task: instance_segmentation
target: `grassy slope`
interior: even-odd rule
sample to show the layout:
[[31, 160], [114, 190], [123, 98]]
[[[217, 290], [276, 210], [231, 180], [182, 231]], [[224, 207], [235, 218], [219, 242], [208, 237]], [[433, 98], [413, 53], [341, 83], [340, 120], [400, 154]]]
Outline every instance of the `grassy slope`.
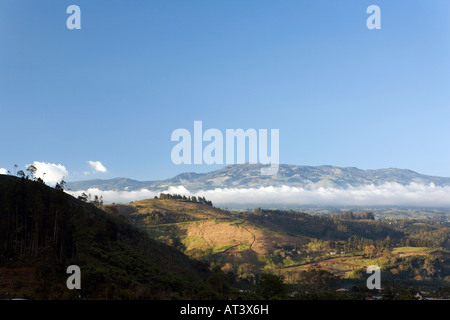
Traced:
[[[185, 248], [186, 253], [197, 258], [206, 258], [213, 261], [223, 263], [229, 262], [236, 265], [258, 261], [262, 256], [272, 254], [276, 249], [276, 245], [281, 243], [294, 245], [308, 241], [306, 237], [290, 235], [280, 230], [276, 230], [244, 220], [241, 215], [222, 210], [203, 204], [170, 200], [149, 199], [147, 200], [133, 202], [128, 205], [111, 205], [107, 206], [110, 210], [123, 215], [147, 230], [150, 235], [155, 238], [170, 234], [180, 238]], [[159, 223], [148, 223], [152, 219], [146, 220], [150, 215], [162, 215], [167, 218]], [[174, 221], [173, 215], [177, 215], [179, 219]]]
[[[249, 217], [238, 213], [232, 213], [200, 204], [167, 200], [150, 199], [134, 202], [129, 205], [115, 205], [111, 206], [147, 230], [152, 237], [161, 239], [168, 236], [179, 238], [184, 246], [185, 252], [191, 256], [212, 261], [238, 273], [242, 266], [251, 266], [257, 270], [271, 270], [284, 275], [289, 280], [289, 273], [296, 273], [313, 268], [325, 269], [342, 277], [353, 277], [355, 272], [373, 264], [382, 266], [388, 265], [391, 260], [415, 257], [428, 258], [437, 250], [418, 247], [396, 247], [392, 253], [393, 257], [386, 257], [382, 254], [370, 259], [365, 257], [364, 252], [339, 253], [332, 255], [322, 249], [323, 241], [315, 235], [323, 232], [325, 239], [343, 240], [352, 235], [355, 230], [370, 238], [382, 240], [381, 234], [387, 233], [399, 238], [402, 234], [386, 225], [377, 225], [376, 221], [366, 220], [339, 222], [345, 226], [344, 231], [340, 231], [322, 219], [300, 215], [298, 220], [281, 224], [274, 216]], [[168, 221], [149, 224], [143, 217], [164, 213]], [[183, 217], [182, 222], [172, 221], [171, 213]], [[428, 225], [415, 224], [413, 228], [421, 228], [432, 230]], [[301, 251], [308, 247], [308, 252]]]

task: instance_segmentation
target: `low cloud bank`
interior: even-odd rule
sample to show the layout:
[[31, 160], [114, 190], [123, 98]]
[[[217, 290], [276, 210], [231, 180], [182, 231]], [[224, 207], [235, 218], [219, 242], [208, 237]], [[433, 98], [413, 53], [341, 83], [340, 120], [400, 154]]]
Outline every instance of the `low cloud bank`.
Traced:
[[[437, 186], [433, 184], [426, 185], [417, 183], [411, 183], [407, 186], [396, 183], [386, 183], [382, 185], [368, 185], [348, 188], [322, 187], [312, 184], [305, 187], [292, 187], [288, 186], [276, 187], [245, 188], [219, 188], [195, 192], [191, 192], [184, 187], [170, 187], [164, 192], [189, 196], [203, 196], [212, 201], [215, 206], [224, 207], [228, 206], [251, 207], [258, 206], [262, 207], [315, 206], [385, 206], [450, 207], [450, 186]], [[160, 193], [145, 189], [137, 191], [105, 191], [94, 188], [82, 191], [68, 191], [71, 195], [78, 196], [84, 192], [88, 194], [102, 196], [105, 203], [127, 203], [133, 201], [152, 198]]]

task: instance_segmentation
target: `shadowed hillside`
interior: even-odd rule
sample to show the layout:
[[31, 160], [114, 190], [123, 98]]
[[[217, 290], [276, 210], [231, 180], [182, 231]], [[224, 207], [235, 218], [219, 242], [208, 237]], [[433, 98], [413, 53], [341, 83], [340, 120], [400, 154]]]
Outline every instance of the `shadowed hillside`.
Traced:
[[[136, 229], [122, 216], [114, 216], [103, 211], [91, 204], [84, 203], [68, 195], [62, 191], [51, 188], [39, 182], [2, 175], [0, 179], [0, 297], [6, 298], [15, 296], [30, 298], [70, 299], [75, 298], [104, 299], [167, 299], [173, 297], [193, 298], [204, 289], [202, 279], [206, 278], [209, 272], [206, 266], [189, 258], [174, 248], [151, 239], [143, 232]], [[82, 290], [68, 290], [65, 284], [67, 280], [66, 267], [73, 264], [81, 267]]]

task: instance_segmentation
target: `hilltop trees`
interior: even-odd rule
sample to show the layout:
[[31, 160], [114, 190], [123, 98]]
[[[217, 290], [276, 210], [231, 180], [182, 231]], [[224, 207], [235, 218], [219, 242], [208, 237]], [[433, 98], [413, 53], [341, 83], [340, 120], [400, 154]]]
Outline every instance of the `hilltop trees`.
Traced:
[[92, 197], [90, 193], [88, 194], [87, 194], [83, 192], [82, 195], [77, 197], [77, 199], [82, 201], [86, 203], [91, 203], [98, 207], [102, 207], [103, 205], [103, 196], [94, 195], [94, 200], [92, 200]]
[[[185, 195], [164, 193], [160, 193], [159, 199], [161, 200], [166, 200], [168, 199], [180, 201], [198, 203], [205, 204], [211, 206], [213, 206], [212, 202], [208, 200], [207, 201], [205, 197], [200, 197], [190, 196], [186, 197]], [[156, 195], [154, 199], [158, 199]]]
[[[27, 174], [22, 170], [17, 171], [18, 167], [18, 165], [16, 164], [14, 164], [14, 176], [18, 176], [19, 178], [28, 179], [40, 182], [40, 183], [44, 183], [44, 181], [39, 177], [40, 178], [36, 178], [36, 174], [37, 170], [36, 166], [32, 165], [29, 165], [26, 169]], [[11, 171], [8, 170], [8, 175], [11, 175]], [[44, 175], [45, 177], [45, 172]]]
[[77, 197], [77, 199], [82, 201], [84, 202], [88, 202], [89, 197], [90, 198], [87, 194], [83, 192], [82, 195]]
[[56, 183], [55, 188], [55, 189], [60, 191], [64, 191], [66, 184], [65, 179], [64, 181], [64, 177], [59, 183]]

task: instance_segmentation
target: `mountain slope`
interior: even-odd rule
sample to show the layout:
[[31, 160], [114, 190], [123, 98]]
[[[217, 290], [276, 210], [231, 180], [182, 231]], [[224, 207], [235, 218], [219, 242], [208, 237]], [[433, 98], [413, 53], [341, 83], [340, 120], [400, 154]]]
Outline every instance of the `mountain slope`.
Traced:
[[261, 164], [243, 164], [241, 165], [232, 165], [207, 173], [186, 173], [180, 174], [170, 179], [153, 181], [139, 181], [122, 178], [118, 178], [107, 180], [92, 180], [72, 182], [68, 182], [68, 188], [74, 191], [79, 190], [86, 190], [90, 188], [97, 188], [101, 190], [138, 190], [144, 188], [157, 192], [164, 191], [171, 186], [183, 186], [192, 192], [217, 188], [253, 188], [283, 185], [301, 187], [311, 183], [323, 186], [330, 185], [341, 187], [365, 185], [369, 184], [380, 185], [387, 182], [394, 182], [404, 185], [414, 183], [428, 184], [432, 183], [438, 186], [450, 185], [450, 178], [423, 175], [410, 170], [393, 168], [372, 170], [363, 170], [352, 167], [318, 166], [281, 165], [277, 174], [272, 176], [264, 176], [260, 174]]
[[[1, 175], [0, 180], [0, 298], [17, 296], [31, 298], [71, 299], [79, 297], [94, 299], [167, 299], [173, 297], [193, 297], [192, 292], [200, 290], [202, 281], [207, 275], [207, 269], [204, 265], [192, 260], [174, 248], [151, 239], [143, 232], [136, 229], [122, 216], [113, 216], [92, 205], [78, 200], [61, 191], [46, 186], [38, 182]], [[67, 277], [66, 267], [73, 264], [81, 268], [82, 287], [80, 291], [70, 291], [65, 285]]]
[[344, 241], [354, 235], [374, 240], [382, 240], [389, 236], [393, 239], [399, 239], [404, 235], [386, 224], [376, 222], [370, 213], [361, 213], [368, 218], [356, 220], [356, 215], [351, 215], [355, 220], [334, 219], [326, 217], [297, 212], [276, 211], [256, 209], [252, 212], [240, 213], [234, 213], [214, 208], [201, 204], [172, 200], [149, 199], [133, 202], [127, 205], [115, 204], [106, 206], [107, 210], [116, 214], [122, 214], [126, 217], [135, 225], [147, 231], [152, 237], [178, 247], [191, 256], [201, 259], [206, 259], [223, 265], [230, 263], [234, 265], [236, 271], [241, 264], [247, 264], [256, 269], [273, 265], [273, 261], [282, 247], [299, 248], [317, 240], [326, 241]]

